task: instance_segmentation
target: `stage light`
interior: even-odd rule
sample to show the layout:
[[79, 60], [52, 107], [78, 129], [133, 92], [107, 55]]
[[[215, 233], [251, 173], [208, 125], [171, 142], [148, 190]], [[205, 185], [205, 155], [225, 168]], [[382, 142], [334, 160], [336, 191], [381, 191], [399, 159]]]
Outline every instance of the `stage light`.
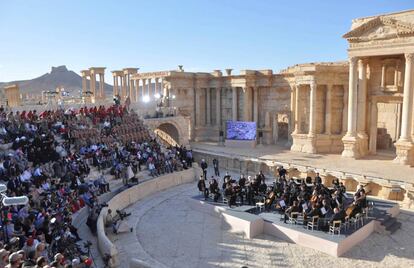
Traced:
[[177, 97], [174, 95], [172, 95], [172, 99], [175, 99]]
[[150, 100], [150, 99], [149, 95], [145, 95], [144, 97], [143, 95], [143, 101], [144, 103], [148, 103]]
[[162, 96], [158, 93], [157, 93], [154, 95], [155, 99], [160, 99], [161, 97]]

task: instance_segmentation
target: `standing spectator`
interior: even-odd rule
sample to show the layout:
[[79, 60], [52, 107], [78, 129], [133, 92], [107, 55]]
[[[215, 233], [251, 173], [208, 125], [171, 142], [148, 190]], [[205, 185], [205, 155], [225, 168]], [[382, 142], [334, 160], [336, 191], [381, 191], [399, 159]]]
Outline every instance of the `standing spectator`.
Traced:
[[213, 166], [215, 174], [215, 176], [220, 176], [219, 169], [219, 162], [215, 157], [213, 160]]
[[208, 165], [206, 161], [204, 160], [206, 159], [202, 159], [201, 162], [201, 168], [203, 172], [203, 175], [204, 179], [207, 179], [207, 171]]

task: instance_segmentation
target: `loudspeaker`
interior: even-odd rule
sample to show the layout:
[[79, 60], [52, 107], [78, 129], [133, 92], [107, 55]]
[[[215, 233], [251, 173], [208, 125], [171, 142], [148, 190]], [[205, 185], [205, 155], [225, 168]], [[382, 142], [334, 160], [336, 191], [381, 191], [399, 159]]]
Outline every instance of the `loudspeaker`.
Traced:
[[224, 136], [224, 131], [221, 130], [219, 133], [219, 136], [222, 137]]
[[261, 138], [263, 137], [263, 132], [261, 131], [258, 132], [258, 137]]

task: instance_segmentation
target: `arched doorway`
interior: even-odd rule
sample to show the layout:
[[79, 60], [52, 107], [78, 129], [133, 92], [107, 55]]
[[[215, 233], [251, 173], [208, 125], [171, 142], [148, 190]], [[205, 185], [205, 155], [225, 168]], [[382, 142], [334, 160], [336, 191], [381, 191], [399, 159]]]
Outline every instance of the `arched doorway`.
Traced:
[[168, 145], [174, 146], [179, 145], [180, 137], [178, 129], [173, 124], [169, 123], [163, 123], [157, 127], [154, 131], [154, 132], [162, 141]]

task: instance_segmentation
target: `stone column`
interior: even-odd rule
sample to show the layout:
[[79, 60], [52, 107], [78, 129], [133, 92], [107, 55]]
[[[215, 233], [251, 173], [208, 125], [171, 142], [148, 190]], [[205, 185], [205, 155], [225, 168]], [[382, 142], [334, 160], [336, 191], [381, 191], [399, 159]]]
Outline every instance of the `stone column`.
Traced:
[[400, 136], [399, 141], [411, 141], [411, 132], [412, 110], [413, 101], [412, 99], [413, 95], [412, 80], [412, 68], [413, 54], [406, 54], [405, 56], [406, 60], [405, 69], [404, 83], [404, 87], [402, 113], [402, 119], [401, 132]]
[[376, 101], [372, 101], [371, 105], [370, 120], [370, 124], [369, 143], [369, 152], [374, 155], [376, 154], [377, 144], [377, 126], [378, 110], [377, 103]]
[[105, 98], [104, 83], [105, 85], [104, 79], [104, 75], [102, 72], [100, 75], [99, 73], [100, 83], [99, 87], [100, 93], [100, 98], [103, 99]]
[[140, 98], [139, 83], [140, 79], [136, 79], [135, 82], [135, 101], [138, 102]]
[[250, 87], [246, 87], [244, 91], [243, 102], [243, 120], [246, 121], [252, 121], [252, 88]]
[[343, 108], [342, 112], [343, 116], [342, 119], [342, 133], [345, 134], [347, 130], [348, 118], [348, 85], [343, 85]]
[[357, 124], [357, 106], [358, 102], [357, 87], [358, 83], [357, 68], [357, 57], [351, 57], [349, 63], [349, 81], [348, 104], [348, 122], [347, 133], [342, 139], [344, 145], [344, 149], [342, 153], [342, 157], [356, 158], [360, 158], [360, 152], [358, 146], [356, 134]]
[[195, 108], [196, 112], [195, 116], [196, 120], [196, 126], [198, 127], [202, 126], [202, 116], [201, 111], [200, 90], [199, 88], [195, 88], [195, 92], [194, 90], [195, 96]]
[[93, 98], [96, 99], [97, 99], [96, 90], [96, 74], [94, 73], [90, 75], [90, 89], [93, 95]]
[[124, 95], [124, 76], [120, 76], [120, 87], [118, 91], [119, 92], [120, 100], [124, 100], [125, 96]]
[[238, 98], [237, 90], [238, 92], [237, 87], [232, 87], [232, 119], [233, 121], [237, 121], [238, 117], [238, 113], [237, 111], [238, 105], [237, 96]]
[[114, 96], [118, 95], [118, 78], [115, 74], [113, 77], [113, 94]]
[[357, 58], [354, 57], [350, 59], [349, 68], [349, 81], [348, 104], [348, 117], [347, 136], [350, 136], [355, 137], [356, 133], [356, 122], [357, 114], [356, 116], [358, 99], [357, 90], [357, 86], [358, 82], [357, 77], [357, 70], [356, 66]]
[[317, 86], [315, 82], [311, 82], [313, 83], [310, 83], [310, 105], [309, 130], [308, 137], [314, 137], [316, 133], [316, 94]]
[[122, 84], [121, 82], [122, 88], [122, 98], [124, 101], [127, 97], [127, 79], [126, 75], [123, 74], [121, 80], [122, 78]]
[[145, 87], [146, 79], [142, 79], [142, 84], [141, 91], [142, 89], [141, 93], [141, 97], [142, 99], [145, 95]]
[[155, 78], [155, 82], [154, 95], [158, 94], [158, 86], [159, 86], [158, 82], [158, 78]]
[[358, 105], [357, 128], [358, 134], [360, 138], [365, 139], [367, 138], [366, 131], [366, 113], [367, 91], [367, 82], [366, 78], [367, 74], [367, 65], [366, 60], [362, 59], [358, 61], [358, 82], [359, 80], [358, 89]]
[[296, 106], [296, 88], [297, 87], [293, 86], [290, 91], [290, 112], [288, 128], [288, 140], [291, 144], [292, 140], [292, 138], [291, 134], [293, 134], [295, 130], [296, 126], [296, 122], [295, 118], [296, 112], [295, 114]]
[[331, 84], [327, 85], [326, 98], [326, 105], [325, 124], [325, 134], [330, 135], [331, 135], [332, 125], [332, 99], [333, 93], [332, 95], [333, 87]]
[[207, 88], [205, 89], [206, 93], [206, 123], [207, 125], [211, 125], [211, 89], [209, 88]]
[[85, 93], [87, 90], [87, 80], [86, 76], [82, 76], [82, 93]]
[[216, 126], [219, 130], [221, 127], [221, 87], [217, 87], [216, 90]]
[[299, 109], [300, 107], [299, 103], [300, 101], [300, 92], [299, 90], [300, 86], [298, 85], [296, 85], [294, 90], [295, 92], [294, 96], [295, 94], [294, 117], [294, 122], [295, 126], [293, 134], [300, 134], [302, 131], [301, 117]]
[[256, 122], [257, 127], [259, 123], [259, 108], [258, 110], [259, 102], [259, 87], [255, 87], [254, 89], [253, 87], [253, 121]]
[[133, 102], [135, 101], [136, 97], [134, 94], [135, 90], [135, 80], [131, 79], [130, 80], [130, 94], [129, 92], [130, 97], [130, 101]]
[[397, 156], [395, 162], [403, 164], [412, 164], [412, 149], [413, 147], [411, 135], [412, 120], [413, 98], [413, 78], [412, 80], [413, 71], [412, 67], [414, 54], [410, 53], [405, 55], [405, 64], [404, 85], [403, 102], [402, 111], [401, 132], [400, 137], [396, 144], [395, 143]]
[[[147, 94], [150, 98], [150, 94], [151, 82], [151, 78], [148, 78], [147, 81]], [[169, 97], [171, 97], [170, 95]]]

